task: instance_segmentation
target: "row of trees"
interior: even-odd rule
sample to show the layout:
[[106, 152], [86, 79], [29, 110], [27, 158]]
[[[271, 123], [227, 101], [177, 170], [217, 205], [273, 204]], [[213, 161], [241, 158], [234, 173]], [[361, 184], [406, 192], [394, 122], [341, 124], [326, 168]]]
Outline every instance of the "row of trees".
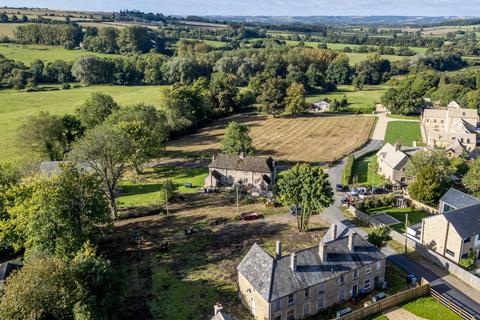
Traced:
[[480, 72], [474, 71], [469, 71], [456, 74], [440, 74], [434, 71], [419, 71], [417, 70], [406, 77], [404, 80], [396, 82], [393, 86], [388, 89], [382, 98], [382, 103], [389, 108], [392, 113], [399, 114], [408, 114], [418, 112], [421, 107], [425, 104], [424, 97], [429, 97], [433, 103], [438, 103], [445, 106], [452, 100], [457, 101], [462, 107], [476, 109], [480, 109]]

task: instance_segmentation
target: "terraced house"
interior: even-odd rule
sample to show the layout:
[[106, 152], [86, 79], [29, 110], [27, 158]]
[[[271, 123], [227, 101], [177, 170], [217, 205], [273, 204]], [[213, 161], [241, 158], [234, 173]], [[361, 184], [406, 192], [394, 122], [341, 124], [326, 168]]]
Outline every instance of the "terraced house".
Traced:
[[337, 237], [337, 227], [333, 225], [323, 240], [316, 246], [304, 250], [293, 252], [288, 255], [282, 255], [282, 243], [277, 241], [275, 257], [271, 255], [255, 243], [238, 266], [238, 275], [239, 295], [242, 302], [258, 320], [285, 320], [302, 319], [319, 312], [324, 309], [352, 298], [356, 298], [360, 291], [369, 291], [383, 283], [385, 272], [385, 256], [372, 245], [354, 233]]

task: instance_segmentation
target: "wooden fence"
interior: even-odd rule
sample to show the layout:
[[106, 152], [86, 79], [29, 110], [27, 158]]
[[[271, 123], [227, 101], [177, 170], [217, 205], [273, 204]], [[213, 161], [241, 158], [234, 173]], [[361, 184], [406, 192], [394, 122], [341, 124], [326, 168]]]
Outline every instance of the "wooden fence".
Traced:
[[407, 290], [396, 294], [379, 301], [370, 305], [366, 306], [361, 309], [352, 312], [337, 319], [346, 320], [353, 320], [362, 319], [369, 316], [376, 314], [405, 302], [410, 301], [419, 297], [423, 296], [428, 295], [430, 291], [430, 287], [429, 283], [422, 279], [422, 285]]
[[476, 320], [476, 317], [463, 309], [454, 303], [454, 302], [443, 296], [432, 288], [430, 288], [430, 294], [435, 300], [443, 305], [455, 313], [459, 315], [462, 319], [467, 320]]

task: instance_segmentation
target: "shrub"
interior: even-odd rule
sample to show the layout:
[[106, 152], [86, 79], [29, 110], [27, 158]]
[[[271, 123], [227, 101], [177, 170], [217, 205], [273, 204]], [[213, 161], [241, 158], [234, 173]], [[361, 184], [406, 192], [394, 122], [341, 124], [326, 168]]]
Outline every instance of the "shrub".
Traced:
[[71, 88], [70, 84], [66, 83], [63, 83], [62, 85], [62, 89], [67, 90]]

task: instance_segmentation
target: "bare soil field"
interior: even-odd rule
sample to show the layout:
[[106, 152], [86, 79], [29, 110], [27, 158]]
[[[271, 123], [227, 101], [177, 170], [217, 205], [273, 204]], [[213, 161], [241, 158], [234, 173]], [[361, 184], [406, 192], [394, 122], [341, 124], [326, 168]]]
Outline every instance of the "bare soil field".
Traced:
[[269, 115], [249, 114], [219, 120], [214, 124], [195, 133], [172, 141], [167, 148], [167, 152], [178, 156], [187, 155], [209, 155], [220, 151], [221, 141], [229, 121], [235, 121], [249, 125], [251, 130], [250, 134], [257, 155], [271, 156], [278, 160], [294, 162], [332, 162], [348, 154], [362, 146], [368, 140], [369, 134], [374, 122], [374, 117], [347, 115], [317, 115], [313, 114], [300, 117], [285, 117], [275, 118]]

